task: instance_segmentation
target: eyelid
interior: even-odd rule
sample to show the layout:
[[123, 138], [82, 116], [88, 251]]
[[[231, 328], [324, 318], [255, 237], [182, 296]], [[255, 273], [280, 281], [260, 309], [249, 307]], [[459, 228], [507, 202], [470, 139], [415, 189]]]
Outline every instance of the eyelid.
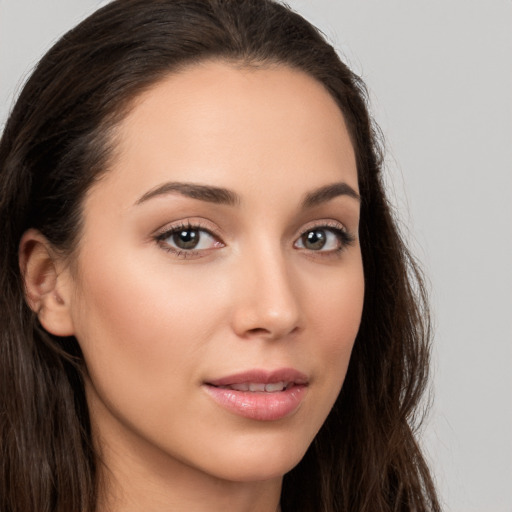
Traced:
[[222, 239], [221, 231], [210, 222], [206, 221], [206, 219], [198, 218], [185, 218], [170, 222], [159, 228], [152, 233], [151, 237], [155, 239], [159, 238], [163, 238], [171, 233], [180, 229], [195, 229], [205, 231], [214, 237], [220, 240]]
[[313, 221], [307, 223], [300, 228], [296, 235], [296, 239], [297, 238], [314, 229], [320, 229], [322, 228], [335, 230], [342, 231], [352, 236], [347, 227], [342, 223], [338, 221], [331, 219], [321, 219]]

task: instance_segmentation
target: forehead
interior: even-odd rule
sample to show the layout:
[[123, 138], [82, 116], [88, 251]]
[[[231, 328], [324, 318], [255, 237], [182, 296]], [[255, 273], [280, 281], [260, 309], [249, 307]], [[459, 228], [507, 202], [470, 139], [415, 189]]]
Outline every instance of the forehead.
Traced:
[[329, 182], [344, 180], [357, 191], [357, 175], [354, 152], [341, 111], [322, 84], [300, 71], [281, 65], [262, 67], [243, 67], [224, 62], [212, 61], [192, 66], [165, 78], [136, 98], [129, 113], [119, 126], [116, 140], [117, 146], [107, 181], [113, 181], [135, 199], [142, 192], [170, 179], [178, 181], [194, 181], [228, 188], [253, 189], [285, 186], [291, 193], [295, 187], [316, 187]]

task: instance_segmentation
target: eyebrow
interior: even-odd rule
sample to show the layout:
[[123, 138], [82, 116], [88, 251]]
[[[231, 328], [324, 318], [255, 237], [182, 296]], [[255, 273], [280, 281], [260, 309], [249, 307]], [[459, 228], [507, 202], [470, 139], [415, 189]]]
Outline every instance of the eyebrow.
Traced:
[[302, 207], [305, 209], [311, 208], [335, 198], [339, 196], [347, 196], [360, 201], [360, 195], [351, 186], [344, 182], [340, 182], [327, 185], [306, 194], [302, 203]]
[[147, 201], [152, 198], [163, 195], [175, 192], [187, 197], [213, 203], [234, 206], [240, 202], [240, 197], [235, 193], [227, 189], [213, 186], [189, 183], [173, 182], [168, 182], [149, 191], [139, 198], [135, 204], [137, 205]]
[[[212, 203], [231, 206], [235, 206], [241, 202], [240, 196], [234, 192], [225, 188], [213, 186], [179, 182], [169, 182], [158, 186], [147, 192], [136, 201], [135, 206], [143, 203], [153, 198], [171, 193], [177, 193], [190, 198]], [[305, 209], [311, 208], [335, 198], [344, 195], [360, 201], [360, 196], [351, 186], [344, 182], [338, 182], [321, 187], [306, 194], [302, 202], [302, 208]]]

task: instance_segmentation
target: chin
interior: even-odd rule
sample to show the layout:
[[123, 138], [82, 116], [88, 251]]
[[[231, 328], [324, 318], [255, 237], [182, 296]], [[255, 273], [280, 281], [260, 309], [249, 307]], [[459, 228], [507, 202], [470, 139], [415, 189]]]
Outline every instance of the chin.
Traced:
[[235, 448], [223, 456], [217, 454], [212, 457], [212, 467], [211, 472], [221, 479], [236, 482], [250, 482], [263, 481], [281, 478], [295, 467], [302, 459], [310, 444], [285, 442], [275, 443], [260, 441], [256, 441], [242, 450]]

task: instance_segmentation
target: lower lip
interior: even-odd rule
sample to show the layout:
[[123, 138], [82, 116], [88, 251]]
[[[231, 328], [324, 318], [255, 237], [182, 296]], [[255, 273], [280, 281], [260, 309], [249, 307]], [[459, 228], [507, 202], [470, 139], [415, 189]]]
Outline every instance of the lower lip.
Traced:
[[296, 411], [301, 404], [306, 392], [306, 385], [296, 385], [280, 392], [250, 392], [240, 391], [212, 386], [207, 384], [203, 387], [213, 399], [218, 404], [229, 411], [246, 418], [261, 421], [275, 421], [287, 417]]

